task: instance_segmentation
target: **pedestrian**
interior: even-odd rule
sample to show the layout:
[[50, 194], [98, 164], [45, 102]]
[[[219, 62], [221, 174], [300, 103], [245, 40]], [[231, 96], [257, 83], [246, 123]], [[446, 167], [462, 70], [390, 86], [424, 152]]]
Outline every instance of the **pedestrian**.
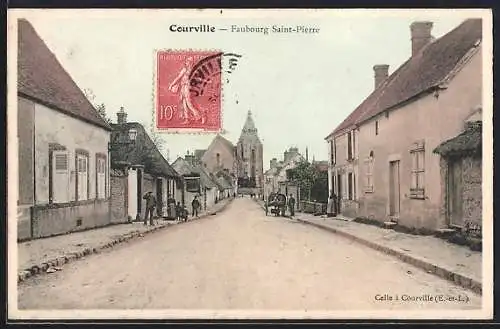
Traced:
[[295, 200], [292, 193], [290, 196], [288, 200], [288, 204], [290, 213], [290, 216], [293, 217], [295, 213]]
[[150, 191], [143, 196], [143, 199], [147, 200], [146, 201], [146, 211], [144, 221], [144, 225], [147, 225], [148, 218], [149, 216], [150, 225], [154, 225], [153, 217], [154, 215], [154, 210], [156, 206], [156, 199], [152, 192]]
[[173, 195], [169, 194], [167, 200], [167, 218], [170, 219], [175, 219], [176, 217], [176, 204], [175, 199], [171, 196]]
[[336, 215], [336, 195], [333, 193], [332, 193], [329, 198], [327, 206], [327, 217], [335, 217]]
[[182, 215], [182, 210], [183, 210], [181, 205], [179, 201], [178, 201], [175, 208], [176, 214], [176, 219], [177, 221], [181, 221]]
[[200, 209], [200, 203], [197, 197], [198, 196], [195, 196], [192, 202], [192, 216], [195, 217], [195, 216], [198, 217], [199, 207]]

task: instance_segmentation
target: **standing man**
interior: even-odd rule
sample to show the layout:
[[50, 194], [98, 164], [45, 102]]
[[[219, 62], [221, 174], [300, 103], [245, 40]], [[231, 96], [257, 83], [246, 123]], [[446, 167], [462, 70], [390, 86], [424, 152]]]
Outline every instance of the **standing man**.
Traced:
[[148, 217], [149, 215], [150, 225], [154, 226], [153, 218], [154, 214], [154, 210], [156, 206], [156, 199], [152, 192], [150, 191], [143, 196], [143, 199], [147, 200], [146, 201], [146, 212], [144, 220], [144, 225], [147, 225]]
[[336, 200], [337, 198], [334, 192], [333, 191], [329, 198], [327, 206], [327, 217], [335, 217], [336, 215]]
[[295, 200], [292, 193], [291, 195], [290, 193], [290, 196], [288, 200], [288, 204], [290, 213], [291, 218], [292, 217], [294, 216], [295, 206]]
[[197, 196], [195, 196], [192, 202], [192, 214], [193, 218], [194, 216], [198, 217], [198, 213], [200, 206], [201, 206]]

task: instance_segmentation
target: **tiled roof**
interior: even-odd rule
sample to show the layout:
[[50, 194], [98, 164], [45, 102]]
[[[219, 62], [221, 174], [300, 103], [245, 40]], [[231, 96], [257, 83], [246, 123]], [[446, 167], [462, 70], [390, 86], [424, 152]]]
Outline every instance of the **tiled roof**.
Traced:
[[106, 129], [111, 130], [111, 128], [99, 114], [70, 76], [62, 66], [37, 33], [31, 24], [26, 19], [18, 19], [18, 93], [39, 103], [90, 123]]
[[217, 134], [215, 138], [221, 141], [223, 145], [225, 145], [231, 152], [232, 154], [234, 151], [234, 146], [232, 142], [231, 142], [227, 139], [221, 135], [219, 134]]
[[340, 133], [377, 115], [388, 109], [395, 107], [425, 92], [432, 90], [440, 85], [457, 66], [470, 49], [476, 46], [478, 41], [482, 39], [482, 19], [468, 19], [453, 30], [442, 37], [429, 44], [418, 53], [410, 58], [393, 73], [358, 106], [327, 138], [335, 134]]
[[481, 122], [472, 122], [474, 123], [469, 123], [467, 128], [459, 135], [440, 144], [433, 152], [445, 156], [461, 155], [470, 154], [476, 154], [480, 155], [482, 150], [482, 126]]
[[[146, 172], [165, 177], [174, 177], [179, 178], [180, 176], [162, 155], [141, 124], [134, 122], [129, 122], [122, 124], [112, 124], [113, 130], [111, 136], [112, 149], [111, 156], [112, 165], [119, 162], [127, 162], [133, 165], [144, 165]], [[128, 139], [128, 133], [129, 129], [137, 129], [137, 135], [135, 144], [129, 145], [122, 143]]]

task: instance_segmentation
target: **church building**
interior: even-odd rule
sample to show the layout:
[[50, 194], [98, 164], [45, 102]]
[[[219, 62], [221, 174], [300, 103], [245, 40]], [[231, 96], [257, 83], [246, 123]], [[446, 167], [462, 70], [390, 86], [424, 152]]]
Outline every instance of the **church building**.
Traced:
[[251, 111], [248, 111], [247, 117], [236, 145], [231, 142], [219, 134], [214, 138], [209, 146], [206, 150], [196, 150], [195, 155], [205, 168], [212, 173], [216, 174], [222, 171], [231, 174], [241, 193], [260, 193], [264, 183], [263, 176], [263, 145], [259, 138], [252, 115]]

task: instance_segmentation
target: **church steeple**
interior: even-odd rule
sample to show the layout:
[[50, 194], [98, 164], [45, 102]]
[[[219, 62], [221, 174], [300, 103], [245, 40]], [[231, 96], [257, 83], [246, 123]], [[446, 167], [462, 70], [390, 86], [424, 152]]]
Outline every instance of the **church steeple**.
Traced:
[[252, 133], [256, 133], [257, 131], [255, 124], [252, 117], [252, 113], [250, 109], [247, 114], [247, 116], [242, 132]]
[[257, 141], [260, 143], [258, 136], [257, 127], [256, 129], [255, 123], [253, 119], [251, 110], [250, 109], [247, 113], [247, 117], [241, 132], [240, 138], [240, 142], [242, 140], [252, 140]]

